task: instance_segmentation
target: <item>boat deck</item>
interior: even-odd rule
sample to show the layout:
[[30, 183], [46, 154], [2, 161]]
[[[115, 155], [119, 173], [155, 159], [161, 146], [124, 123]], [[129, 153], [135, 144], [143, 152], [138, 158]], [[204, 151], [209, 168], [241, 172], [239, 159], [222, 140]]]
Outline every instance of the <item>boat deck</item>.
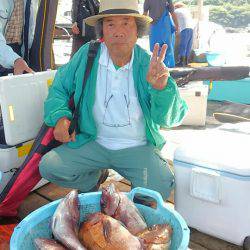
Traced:
[[[62, 188], [50, 183], [32, 192], [23, 203], [20, 208], [19, 213], [19, 217], [23, 218], [36, 209], [52, 201], [56, 200], [65, 196], [71, 189]], [[233, 244], [224, 241], [207, 235], [196, 230], [191, 228], [191, 238], [189, 248], [195, 250], [238, 250], [242, 248]], [[222, 124], [214, 119], [213, 113], [224, 104], [220, 102], [208, 101], [207, 112], [206, 127], [185, 126], [181, 126], [175, 129], [170, 131], [162, 130], [163, 135], [167, 137], [174, 138], [175, 132], [183, 132], [187, 131], [188, 134], [192, 129], [192, 132], [197, 131], [204, 130], [216, 127]], [[118, 187], [120, 191], [125, 191], [125, 192], [130, 190], [130, 183], [126, 180], [121, 178], [115, 173], [111, 171], [110, 175], [106, 181], [103, 185], [105, 186], [112, 182]], [[174, 147], [168, 151], [164, 152], [165, 156], [168, 160], [171, 166], [172, 164], [172, 158], [174, 150]], [[170, 203], [174, 204], [174, 196], [173, 193], [169, 199]]]

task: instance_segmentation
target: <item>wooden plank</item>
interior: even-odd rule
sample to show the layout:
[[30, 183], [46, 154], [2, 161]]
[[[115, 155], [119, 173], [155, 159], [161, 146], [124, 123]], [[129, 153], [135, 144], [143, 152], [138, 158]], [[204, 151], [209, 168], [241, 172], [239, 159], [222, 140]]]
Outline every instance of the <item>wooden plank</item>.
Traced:
[[29, 214], [40, 207], [49, 203], [49, 201], [38, 195], [34, 193], [31, 193], [24, 201], [21, 205], [18, 211], [19, 218], [23, 219], [24, 218]]
[[130, 186], [131, 186], [131, 182], [124, 178], [120, 181], [119, 182], [129, 185]]
[[243, 248], [235, 245], [225, 241], [208, 235], [200, 232], [194, 229], [191, 229], [191, 240], [192, 242], [200, 245], [208, 249], [209, 250], [240, 250]]
[[188, 250], [206, 250], [208, 249], [196, 243], [192, 242], [190, 242]]
[[52, 183], [49, 183], [36, 190], [37, 193], [40, 194], [48, 199], [53, 201], [64, 197], [73, 189], [69, 188], [64, 188], [56, 185]]
[[[36, 190], [37, 193], [45, 197], [49, 200], [56, 200], [64, 197], [73, 189], [68, 188], [64, 188], [56, 185], [52, 183], [49, 183]], [[101, 185], [100, 190], [103, 186], [105, 187], [109, 185], [110, 183], [114, 183], [115, 185], [118, 189], [119, 190], [123, 192], [128, 192], [131, 190], [130, 183], [130, 182], [123, 178], [122, 180], [118, 181], [112, 180], [112, 176], [110, 176], [105, 183]]]
[[174, 204], [174, 190], [172, 190], [168, 199], [166, 200], [169, 202], [173, 204]]

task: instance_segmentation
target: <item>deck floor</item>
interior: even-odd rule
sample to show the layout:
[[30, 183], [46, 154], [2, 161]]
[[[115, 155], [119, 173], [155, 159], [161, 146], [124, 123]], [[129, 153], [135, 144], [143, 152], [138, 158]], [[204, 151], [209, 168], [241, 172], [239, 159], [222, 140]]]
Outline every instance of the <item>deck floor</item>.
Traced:
[[[20, 207], [19, 214], [20, 218], [23, 218], [36, 209], [52, 201], [56, 200], [65, 196], [71, 189], [62, 188], [55, 185], [51, 183], [49, 183], [38, 189], [30, 194]], [[191, 228], [191, 238], [189, 248], [195, 250], [238, 250], [243, 248], [216, 238], [210, 236]], [[217, 102], [208, 101], [206, 127], [181, 126], [175, 130], [184, 130], [188, 129], [197, 130], [216, 127], [222, 124], [215, 120], [212, 115], [214, 111], [223, 105], [223, 103]], [[130, 191], [130, 186], [129, 182], [124, 179], [116, 180], [116, 176], [112, 173], [107, 180], [103, 185], [105, 186], [112, 182], [118, 187], [120, 191]], [[166, 152], [166, 157], [171, 165], [172, 161], [171, 156], [171, 152]], [[168, 202], [174, 203], [173, 194], [172, 194]], [[167, 131], [163, 131], [163, 134], [168, 133]]]

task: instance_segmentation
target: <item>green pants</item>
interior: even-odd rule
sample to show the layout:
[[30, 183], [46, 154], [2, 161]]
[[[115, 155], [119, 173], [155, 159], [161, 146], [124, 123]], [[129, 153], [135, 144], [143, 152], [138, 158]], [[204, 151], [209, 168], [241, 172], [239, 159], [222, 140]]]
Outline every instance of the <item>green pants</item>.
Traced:
[[42, 177], [60, 186], [77, 189], [83, 192], [86, 192], [90, 190], [96, 185], [101, 173], [101, 169], [110, 169], [110, 167], [132, 183], [132, 187], [145, 187], [160, 192], [164, 199], [167, 199], [171, 191], [174, 187], [174, 177], [167, 164], [156, 152], [155, 147], [150, 144], [143, 146], [134, 147], [120, 150], [110, 150], [100, 145], [96, 142], [92, 141], [77, 149], [70, 148], [66, 145], [62, 145], [52, 150], [43, 157], [40, 163], [39, 169]]

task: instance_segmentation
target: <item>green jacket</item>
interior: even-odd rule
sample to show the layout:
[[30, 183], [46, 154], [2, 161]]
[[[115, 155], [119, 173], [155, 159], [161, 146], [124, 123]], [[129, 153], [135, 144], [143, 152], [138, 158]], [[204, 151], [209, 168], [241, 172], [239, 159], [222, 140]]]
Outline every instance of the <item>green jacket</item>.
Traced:
[[[161, 90], [153, 89], [146, 79], [146, 77], [150, 61], [150, 55], [138, 45], [135, 45], [134, 51], [133, 72], [135, 87], [144, 116], [146, 127], [146, 134], [147, 140], [153, 144], [158, 148], [162, 148], [165, 143], [164, 138], [160, 135], [159, 130], [160, 126], [169, 127], [176, 126], [180, 124], [187, 110], [186, 104], [181, 98], [175, 81], [169, 76], [168, 83], [165, 89]], [[78, 101], [81, 93], [83, 79], [87, 58], [89, 44], [86, 44], [77, 52], [70, 62], [59, 69], [54, 80], [45, 104], [45, 112], [44, 116], [45, 122], [48, 126], [54, 127], [60, 118], [65, 117], [72, 118], [72, 113], [68, 106], [68, 102], [71, 96], [75, 91], [74, 98], [75, 105]], [[67, 143], [70, 148], [77, 148], [90, 141], [96, 139], [97, 131], [93, 115], [93, 108], [95, 97], [96, 82], [100, 53], [99, 49], [90, 75], [87, 82], [82, 103], [79, 121], [79, 127], [80, 133], [76, 135], [76, 141]]]

